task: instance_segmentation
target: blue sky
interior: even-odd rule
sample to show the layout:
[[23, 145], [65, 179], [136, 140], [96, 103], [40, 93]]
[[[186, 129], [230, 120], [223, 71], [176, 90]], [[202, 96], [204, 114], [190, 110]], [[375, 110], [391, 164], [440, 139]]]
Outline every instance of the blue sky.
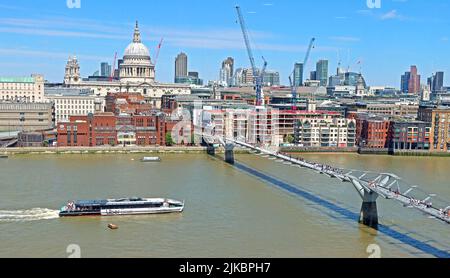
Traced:
[[450, 0], [381, 0], [381, 8], [370, 9], [365, 0], [183, 0], [150, 1], [146, 0], [81, 0], [81, 9], [68, 9], [65, 0], [0, 0], [0, 76], [14, 76], [42, 72], [49, 81], [63, 81], [64, 66], [70, 53], [79, 56], [82, 75], [87, 76], [98, 70], [100, 61], [112, 62], [117, 50], [119, 58], [132, 38], [134, 20], [140, 20], [143, 41], [149, 48], [152, 56], [161, 38], [165, 39], [156, 68], [157, 80], [163, 82], [173, 82], [174, 58], [181, 50], [189, 55], [189, 71], [199, 71], [202, 78], [206, 80], [217, 79], [221, 62], [230, 55], [235, 58], [237, 68], [249, 66], [234, 6], [239, 3], [243, 11], [250, 31], [257, 63], [262, 64], [260, 56], [265, 56], [269, 63], [269, 69], [280, 71], [283, 83], [287, 83], [294, 62], [303, 61], [310, 38], [317, 37], [316, 46], [311, 55], [308, 71], [313, 69], [318, 59], [330, 59], [330, 73], [335, 72], [339, 56], [343, 66], [359, 72], [357, 62], [361, 61], [362, 71], [370, 85], [387, 85], [399, 87], [400, 76], [412, 63], [417, 65], [424, 81], [433, 71], [445, 71], [446, 75], [450, 75], [450, 30], [449, 26]]

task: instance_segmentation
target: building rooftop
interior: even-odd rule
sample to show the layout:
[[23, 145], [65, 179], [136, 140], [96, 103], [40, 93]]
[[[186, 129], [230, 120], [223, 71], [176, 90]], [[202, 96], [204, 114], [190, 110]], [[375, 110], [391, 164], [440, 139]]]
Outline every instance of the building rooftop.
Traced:
[[32, 77], [0, 77], [0, 83], [34, 83], [35, 81], [36, 80]]
[[450, 107], [448, 106], [438, 106], [435, 110], [441, 111], [450, 112]]
[[63, 87], [49, 87], [45, 86], [44, 91], [45, 95], [50, 96], [60, 97], [71, 96], [94, 96], [94, 95], [90, 89], [67, 88]]

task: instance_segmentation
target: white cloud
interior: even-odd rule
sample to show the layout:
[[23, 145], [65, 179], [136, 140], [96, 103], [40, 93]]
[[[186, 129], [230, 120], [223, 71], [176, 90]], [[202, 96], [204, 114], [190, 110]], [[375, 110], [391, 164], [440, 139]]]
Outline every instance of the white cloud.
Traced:
[[397, 10], [392, 10], [384, 14], [382, 14], [380, 18], [383, 20], [396, 19], [400, 19], [402, 16], [398, 14]]
[[346, 42], [357, 42], [361, 41], [361, 39], [356, 37], [344, 36], [335, 36], [328, 38], [335, 41]]
[[107, 34], [97, 33], [80, 32], [74, 31], [56, 30], [44, 29], [22, 28], [10, 28], [0, 27], [0, 33], [9, 33], [27, 35], [51, 36], [56, 37], [68, 37], [83, 38], [106, 39], [115, 39], [124, 40], [129, 38], [129, 36], [123, 36]]
[[[126, 23], [122, 24], [103, 22], [99, 22], [91, 20], [62, 18], [29, 19], [23, 18], [0, 18], [0, 33], [7, 33], [24, 35], [29, 36], [45, 36], [67, 38], [104, 39], [111, 40], [120, 40], [126, 42], [131, 40], [134, 23]], [[164, 37], [166, 44], [179, 47], [185, 47], [205, 49], [245, 49], [241, 32], [238, 26], [234, 29], [217, 29], [213, 28], [201, 29], [194, 29], [154, 26], [140, 24], [140, 27], [144, 42], [148, 42], [152, 40], [159, 40], [159, 38]], [[252, 41], [260, 50], [281, 51], [290, 51], [295, 52], [307, 47], [300, 45], [274, 43], [272, 39], [280, 40], [279, 36], [271, 33], [252, 30], [249, 30]], [[324, 46], [320, 49], [326, 51], [333, 48]]]
[[[61, 59], [67, 59], [69, 55], [74, 55], [71, 53], [55, 52], [24, 49], [16, 49], [4, 48], [0, 48], [0, 55], [11, 56], [19, 56], [34, 57], [45, 58], [56, 59], [54, 58]], [[85, 55], [81, 54], [76, 56], [80, 58], [81, 59], [86, 60], [99, 61], [103, 61], [111, 59], [109, 58], [111, 57], [106, 57], [89, 55]]]
[[380, 20], [414, 20], [413, 18], [407, 17], [401, 14], [395, 9], [389, 11], [384, 13], [379, 12], [377, 8], [373, 10], [360, 10], [356, 11], [356, 13], [362, 16], [366, 16], [374, 18]]

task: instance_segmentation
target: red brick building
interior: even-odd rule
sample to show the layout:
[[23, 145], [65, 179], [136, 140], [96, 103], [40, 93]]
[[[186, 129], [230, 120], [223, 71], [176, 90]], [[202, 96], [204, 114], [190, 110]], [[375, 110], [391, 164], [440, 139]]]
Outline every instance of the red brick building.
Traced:
[[162, 113], [150, 113], [144, 114], [145, 113], [137, 115], [122, 115], [116, 116], [117, 136], [119, 145], [136, 145], [140, 146], [157, 145], [165, 145], [165, 115]]
[[356, 120], [356, 146], [360, 146], [362, 142], [362, 136], [364, 125], [364, 121], [368, 118], [368, 114], [363, 112], [362, 112], [350, 111], [352, 112], [348, 112], [347, 117], [348, 119], [352, 119]]
[[[152, 104], [146, 103], [143, 95], [131, 93], [109, 93], [106, 97], [106, 112], [84, 116], [71, 116], [68, 122], [63, 122], [59, 123], [57, 128], [58, 136], [57, 142], [59, 146], [83, 147], [106, 146], [137, 146], [166, 145], [166, 133], [170, 133], [175, 126], [179, 123], [179, 120], [173, 121], [164, 113], [153, 110]], [[167, 98], [168, 109], [173, 107], [177, 103], [173, 98]], [[184, 144], [188, 144], [192, 141], [189, 139], [183, 140]], [[183, 137], [184, 130], [179, 132]]]
[[115, 116], [111, 113], [102, 113], [98, 114], [92, 114], [85, 116], [70, 116], [70, 121], [68, 122], [59, 123], [57, 127], [58, 137], [58, 146], [97, 146], [110, 145], [112, 146], [117, 145], [116, 126], [116, 121]]
[[116, 116], [112, 113], [103, 113], [99, 114], [92, 114], [88, 116], [71, 116], [69, 122], [58, 124], [58, 146], [70, 146], [74, 147], [91, 146], [105, 146], [128, 145], [148, 146], [151, 145], [165, 145], [165, 135], [166, 127], [164, 113], [151, 113], [135, 115], [120, 115]]
[[387, 148], [389, 144], [388, 140], [388, 136], [390, 127], [390, 121], [389, 117], [385, 117], [370, 115], [364, 112], [352, 112], [354, 111], [348, 113], [347, 117], [356, 120], [356, 137], [357, 145], [361, 147], [368, 148], [375, 148], [379, 149], [383, 148]]
[[105, 108], [106, 112], [110, 112], [116, 115], [123, 113], [130, 114], [138, 114], [152, 110], [152, 105], [146, 102], [144, 96], [138, 93], [109, 93], [105, 98], [106, 106]]
[[362, 133], [362, 141], [363, 147], [370, 148], [375, 148], [380, 149], [388, 147], [388, 136], [390, 128], [390, 120], [382, 118], [369, 118], [364, 120]]
[[168, 94], [167, 95], [163, 95], [161, 99], [161, 111], [168, 114], [172, 113], [174, 110], [178, 108], [178, 104], [176, 100], [176, 95], [172, 95]]

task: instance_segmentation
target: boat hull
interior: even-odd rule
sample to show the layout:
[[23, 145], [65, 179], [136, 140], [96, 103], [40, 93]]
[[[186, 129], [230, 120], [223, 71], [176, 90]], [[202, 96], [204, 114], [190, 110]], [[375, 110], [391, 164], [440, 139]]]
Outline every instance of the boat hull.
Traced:
[[159, 157], [143, 157], [145, 158], [141, 159], [141, 162], [161, 162], [161, 158]]
[[168, 214], [175, 213], [179, 213], [183, 212], [183, 209], [178, 208], [176, 209], [165, 209], [149, 211], [147, 209], [146, 211], [142, 210], [103, 210], [100, 212], [87, 212], [83, 213], [71, 212], [64, 212], [59, 213], [60, 218], [61, 217], [72, 217], [95, 216], [118, 216], [137, 215]]
[[59, 215], [59, 217], [73, 217], [90, 216], [99, 216], [102, 214], [99, 212], [60, 212]]
[[162, 208], [158, 209], [123, 209], [119, 210], [113, 209], [105, 209], [101, 211], [101, 215], [104, 216], [135, 215], [159, 214], [180, 213], [182, 212], [184, 208]]
[[176, 213], [181, 213], [184, 209], [184, 202], [182, 202], [170, 199], [156, 198], [125, 198], [121, 199], [98, 200], [88, 201], [78, 201], [70, 202], [65, 206], [61, 208], [59, 215], [61, 217], [95, 216], [106, 216], [129, 215], [161, 214]]

